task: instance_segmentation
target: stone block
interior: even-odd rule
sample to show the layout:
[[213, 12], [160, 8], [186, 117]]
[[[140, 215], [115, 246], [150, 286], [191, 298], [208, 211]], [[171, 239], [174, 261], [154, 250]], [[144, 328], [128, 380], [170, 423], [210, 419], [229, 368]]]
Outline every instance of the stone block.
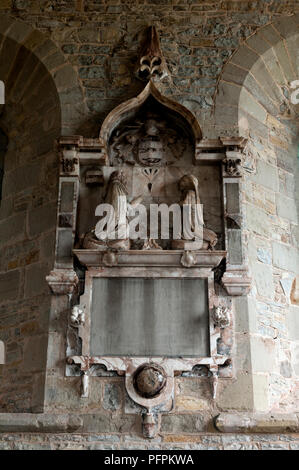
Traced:
[[270, 234], [271, 229], [270, 226], [270, 222], [268, 217], [266, 213], [261, 209], [250, 204], [246, 204], [246, 228], [260, 235], [268, 237]]
[[256, 101], [255, 97], [244, 88], [242, 88], [240, 93], [239, 108], [240, 108], [251, 115], [257, 120], [258, 120], [262, 123], [265, 123], [267, 118], [267, 112], [264, 107], [257, 102]]
[[47, 348], [48, 340], [47, 335], [34, 335], [27, 338], [24, 350], [24, 363], [23, 365], [24, 371], [28, 372], [39, 371], [45, 368], [46, 360]]
[[246, 42], [247, 44], [250, 48], [255, 50], [259, 55], [264, 54], [268, 49], [269, 51], [269, 45], [260, 34], [255, 34], [248, 38]]
[[71, 88], [75, 88], [78, 85], [76, 73], [71, 65], [65, 65], [65, 66], [59, 69], [55, 72], [54, 71], [53, 77], [57, 88], [59, 92], [60, 91]]
[[[237, 414], [227, 413], [222, 413], [216, 417], [215, 424], [217, 429], [222, 432], [231, 433], [273, 433], [298, 432], [299, 428], [297, 417], [293, 414], [277, 414], [273, 413], [269, 414], [253, 413], [241, 413]], [[274, 438], [269, 435], [270, 442]]]
[[257, 259], [263, 263], [270, 265], [272, 262], [272, 256], [270, 251], [266, 249], [262, 248], [258, 248], [257, 251]]
[[283, 38], [287, 38], [292, 35], [296, 35], [298, 32], [298, 25], [294, 18], [291, 16], [287, 16], [285, 17], [278, 17], [275, 22], [275, 29], [280, 33]]
[[296, 249], [287, 245], [273, 241], [272, 245], [273, 261], [273, 265], [279, 268], [296, 273], [298, 272], [299, 264], [299, 257], [298, 253]]
[[25, 273], [25, 297], [30, 298], [44, 293], [48, 293], [48, 286], [46, 282], [46, 277], [49, 273], [49, 269], [47, 265], [41, 263], [37, 263], [31, 265], [26, 268]]
[[258, 83], [263, 84], [268, 84], [265, 86], [265, 90], [268, 96], [277, 104], [281, 102], [281, 91], [280, 89], [272, 77], [263, 60], [261, 58], [255, 63], [250, 72]]
[[4, 179], [3, 190], [4, 194], [14, 194], [18, 192], [22, 191], [28, 188], [38, 185], [39, 181], [40, 181], [41, 167], [40, 163], [36, 164], [21, 166], [14, 170], [8, 173]]
[[278, 171], [276, 167], [267, 163], [263, 161], [259, 160], [257, 163], [257, 167], [256, 174], [251, 175], [250, 179], [254, 182], [263, 186], [273, 191], [278, 191], [279, 187]]
[[298, 217], [296, 203], [294, 199], [285, 196], [277, 193], [276, 198], [277, 214], [278, 216], [289, 220], [293, 222], [293, 223], [297, 223], [298, 221]]
[[[0, 433], [21, 432], [72, 432], [82, 428], [83, 421], [81, 417], [67, 414], [51, 414], [17, 413], [0, 413]], [[30, 444], [32, 447], [33, 443]]]
[[251, 339], [251, 347], [252, 367], [254, 372], [274, 372], [275, 368], [277, 349], [276, 344], [274, 340], [268, 338], [264, 338], [260, 336], [253, 336]]
[[103, 406], [104, 409], [114, 411], [120, 409], [122, 404], [122, 396], [121, 389], [118, 384], [110, 383], [106, 383], [104, 387], [104, 391]]
[[244, 297], [240, 296], [233, 299], [234, 305], [234, 310], [235, 314], [234, 316], [235, 326], [236, 332], [244, 332], [249, 333], [247, 332], [255, 333], [257, 330], [256, 307], [255, 299], [248, 296]]
[[44, 205], [33, 209], [29, 212], [28, 216], [29, 232], [30, 236], [33, 237], [42, 233], [50, 230], [54, 228], [56, 224], [57, 206], [55, 202], [50, 204]]
[[237, 65], [249, 71], [254, 64], [259, 58], [259, 55], [255, 53], [255, 52], [244, 45], [239, 50], [236, 54], [234, 54], [231, 60], [233, 64]]
[[277, 59], [272, 48], [269, 48], [263, 55], [263, 59], [272, 76], [277, 83], [283, 84], [285, 81], [282, 71], [277, 61]]
[[0, 301], [2, 302], [8, 300], [14, 300], [18, 298], [20, 286], [20, 278], [21, 278], [19, 270], [14, 270], [0, 275]]
[[[238, 85], [242, 85], [248, 73], [248, 71], [235, 65], [231, 63], [228, 63], [224, 68], [224, 70], [222, 76], [222, 80], [229, 82], [235, 83]], [[220, 83], [221, 85], [221, 80]]]
[[262, 31], [259, 34], [267, 40], [273, 46], [274, 46], [279, 42], [281, 41], [281, 38], [279, 34], [274, 28], [272, 25], [268, 25], [264, 27], [263, 27]]
[[243, 84], [254, 98], [259, 103], [272, 115], [276, 115], [280, 112], [278, 106], [273, 103], [273, 102], [265, 92], [265, 91], [251, 74], [248, 74], [248, 75], [245, 79]]
[[275, 53], [277, 57], [279, 63], [288, 82], [289, 81], [290, 82], [294, 80], [299, 79], [298, 78], [295, 73], [290, 62], [290, 59], [283, 41], [281, 41], [276, 44], [275, 49]]
[[13, 23], [9, 30], [9, 38], [12, 39], [18, 43], [22, 43], [29, 35], [32, 31], [32, 27], [29, 25], [23, 22], [18, 21], [14, 23]]
[[252, 410], [254, 402], [253, 401], [253, 380], [251, 375], [247, 373], [239, 372], [237, 375], [236, 380], [231, 380], [223, 382], [223, 388], [219, 389], [218, 400], [218, 404], [222, 409], [245, 410]]
[[287, 326], [289, 335], [289, 339], [293, 341], [299, 341], [299, 306], [289, 306], [289, 308], [287, 312]]
[[228, 250], [229, 254], [228, 257], [228, 261], [230, 265], [241, 265], [242, 263], [243, 258], [242, 253], [242, 237], [241, 230], [237, 229], [233, 230], [234, 229], [229, 229], [227, 232], [228, 246]]
[[257, 262], [251, 264], [252, 277], [255, 283], [258, 294], [263, 297], [273, 300], [275, 290], [274, 289], [272, 268], [261, 263]]
[[218, 91], [217, 104], [221, 105], [222, 104], [228, 104], [232, 106], [238, 106], [239, 102], [239, 97], [241, 89], [240, 86], [224, 82], [221, 82]]
[[282, 361], [280, 364], [280, 373], [283, 377], [287, 378], [291, 378], [292, 376], [292, 368], [290, 362], [286, 361]]
[[125, 416], [114, 414], [98, 414], [91, 413], [83, 416], [84, 422], [84, 432], [108, 433], [113, 432], [130, 432], [137, 431], [137, 429], [140, 429], [141, 423], [141, 417], [138, 415], [125, 415]]
[[208, 430], [211, 420], [210, 416], [203, 414], [178, 414], [174, 415], [170, 414], [168, 415], [162, 415], [161, 428], [161, 432], [176, 434], [183, 433], [196, 433]]

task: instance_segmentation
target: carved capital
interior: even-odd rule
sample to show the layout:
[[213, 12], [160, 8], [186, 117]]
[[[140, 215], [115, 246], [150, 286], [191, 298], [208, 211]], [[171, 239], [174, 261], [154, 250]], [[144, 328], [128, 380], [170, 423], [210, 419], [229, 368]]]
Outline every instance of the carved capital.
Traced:
[[79, 159], [77, 150], [73, 149], [69, 150], [67, 149], [63, 149], [60, 154], [60, 172], [61, 176], [79, 176]]
[[50, 272], [50, 273], [46, 278], [47, 283], [48, 283], [53, 293], [57, 295], [67, 295], [72, 294], [76, 290], [79, 283], [79, 280], [76, 273], [71, 269], [58, 269]]
[[[241, 158], [235, 158], [237, 157], [232, 158], [226, 157], [222, 162], [223, 164], [224, 176], [233, 177], [240, 177], [241, 175]], [[232, 152], [227, 152], [230, 153], [234, 153]]]

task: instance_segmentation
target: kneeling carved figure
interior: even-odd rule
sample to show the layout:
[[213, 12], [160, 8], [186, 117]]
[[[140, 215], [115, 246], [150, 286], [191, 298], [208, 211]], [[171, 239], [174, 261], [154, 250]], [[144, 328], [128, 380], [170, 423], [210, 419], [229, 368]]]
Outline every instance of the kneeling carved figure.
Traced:
[[178, 184], [182, 196], [179, 203], [182, 208], [183, 220], [183, 225], [184, 229], [182, 239], [172, 241], [172, 249], [178, 249], [192, 250], [203, 249], [207, 249], [214, 250], [218, 240], [216, 233], [211, 230], [204, 227], [204, 223], [198, 188], [198, 181], [196, 177], [192, 175], [184, 175], [180, 180]]

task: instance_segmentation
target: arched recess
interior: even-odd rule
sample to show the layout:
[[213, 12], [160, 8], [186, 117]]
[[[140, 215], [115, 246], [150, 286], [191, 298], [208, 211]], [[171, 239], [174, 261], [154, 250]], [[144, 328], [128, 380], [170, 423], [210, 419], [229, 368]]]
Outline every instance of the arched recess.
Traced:
[[269, 115], [279, 118], [287, 118], [294, 117], [295, 110], [289, 100], [291, 92], [290, 84], [294, 81], [299, 79], [298, 46], [299, 40], [299, 14], [280, 18], [273, 23], [261, 28], [241, 45], [224, 67], [219, 82], [215, 102], [215, 123], [219, 133], [224, 132], [233, 135], [248, 136], [251, 128], [259, 126], [261, 130], [267, 123], [267, 116]]
[[0, 203], [0, 340], [5, 341], [6, 351], [6, 362], [1, 371], [0, 392], [0, 412], [33, 411], [43, 411], [45, 375], [49, 332], [49, 313], [51, 306], [50, 294], [45, 278], [53, 267], [57, 205], [58, 156], [54, 148], [54, 141], [62, 134], [75, 133], [79, 120], [69, 113], [71, 108], [83, 110], [82, 94], [74, 71], [52, 41], [23, 22], [0, 15], [0, 78], [5, 84], [5, 104], [1, 106], [0, 127], [9, 139], [5, 156], [2, 195]]
[[[6, 50], [6, 54], [2, 59], [0, 65], [0, 79], [6, 83], [11, 74], [17, 75], [15, 81], [20, 83], [22, 80], [24, 89], [27, 88], [27, 93], [37, 93], [36, 89], [37, 83], [35, 83], [35, 91], [30, 84], [31, 76], [29, 72], [33, 64], [34, 59], [44, 66], [48, 75], [52, 78], [53, 84], [57, 92], [60, 109], [60, 115], [59, 122], [61, 135], [73, 135], [81, 123], [81, 119], [85, 112], [85, 106], [83, 100], [83, 93], [76, 73], [71, 64], [67, 63], [63, 54], [51, 39], [44, 34], [34, 29], [28, 24], [5, 15], [1, 13], [0, 22], [0, 30], [1, 46], [2, 50], [7, 45]], [[13, 89], [9, 87], [6, 90], [6, 103]], [[40, 87], [45, 86], [44, 91], [46, 91], [45, 84], [40, 83]], [[12, 42], [18, 45], [17, 47], [11, 46]]]
[[151, 97], [158, 103], [164, 107], [170, 113], [174, 113], [186, 122], [190, 130], [191, 136], [194, 143], [202, 138], [202, 133], [197, 120], [190, 110], [181, 104], [170, 99], [159, 92], [152, 81], [150, 81], [139, 95], [123, 103], [122, 103], [110, 112], [104, 121], [100, 133], [100, 138], [107, 147], [110, 138], [115, 128], [124, 120], [130, 119], [133, 116], [139, 111], [144, 103]]
[[[252, 394], [252, 406], [254, 410], [263, 411], [275, 410], [284, 411], [298, 409], [298, 400], [294, 391], [299, 384], [298, 353], [298, 327], [299, 307], [291, 305], [290, 292], [292, 283], [299, 270], [299, 223], [299, 173], [298, 156], [299, 134], [299, 107], [291, 100], [292, 82], [299, 79], [298, 51], [299, 47], [299, 14], [280, 18], [271, 24], [261, 28], [241, 45], [223, 69], [218, 85], [218, 90], [215, 101], [215, 122], [217, 135], [234, 135], [248, 137], [248, 144], [243, 156], [243, 190], [241, 195], [243, 219], [243, 237], [246, 257], [253, 286], [249, 297], [235, 300], [235, 311], [237, 327], [236, 346], [237, 383], [232, 386], [238, 389], [248, 386]], [[228, 387], [224, 394], [228, 397], [234, 391]]]

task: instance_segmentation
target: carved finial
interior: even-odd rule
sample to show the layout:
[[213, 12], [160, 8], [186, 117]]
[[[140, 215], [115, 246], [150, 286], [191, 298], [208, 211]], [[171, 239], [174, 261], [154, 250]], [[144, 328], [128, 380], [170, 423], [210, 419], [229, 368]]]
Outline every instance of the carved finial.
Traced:
[[147, 38], [145, 42], [137, 68], [136, 73], [138, 78], [142, 80], [147, 81], [151, 79], [160, 79], [160, 80], [169, 75], [169, 72], [164, 58], [161, 50], [159, 38], [155, 26], [149, 26], [147, 33]]

